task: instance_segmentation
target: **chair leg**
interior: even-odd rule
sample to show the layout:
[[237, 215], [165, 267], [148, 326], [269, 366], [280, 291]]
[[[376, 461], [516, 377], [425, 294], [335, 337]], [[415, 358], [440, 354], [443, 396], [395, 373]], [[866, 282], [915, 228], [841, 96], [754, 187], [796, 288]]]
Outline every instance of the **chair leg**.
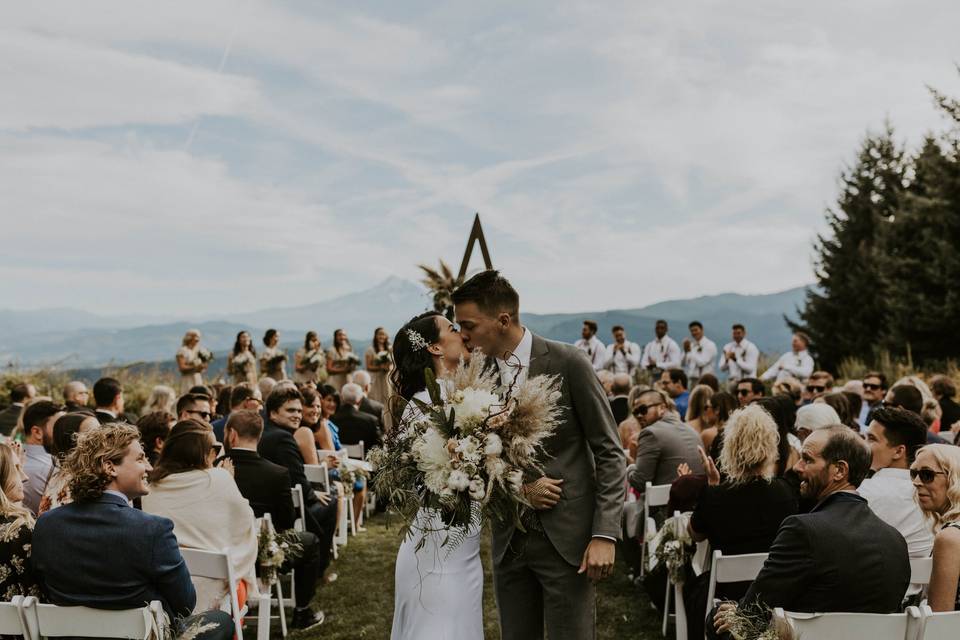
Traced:
[[666, 638], [668, 624], [670, 613], [670, 606], [672, 586], [668, 577], [666, 588], [665, 597], [665, 602], [662, 625], [662, 635]]
[[348, 504], [347, 508], [349, 521], [350, 531], [354, 537], [357, 533], [356, 528], [356, 523], [354, 515], [353, 499], [352, 497], [348, 500]]
[[281, 627], [282, 637], [286, 639], [287, 633], [287, 627], [285, 617], [285, 605], [283, 595], [281, 579], [278, 575], [276, 585], [275, 583], [278, 603], [278, 611]]
[[270, 609], [271, 599], [269, 593], [261, 595], [258, 601], [257, 614], [257, 640], [270, 640]]

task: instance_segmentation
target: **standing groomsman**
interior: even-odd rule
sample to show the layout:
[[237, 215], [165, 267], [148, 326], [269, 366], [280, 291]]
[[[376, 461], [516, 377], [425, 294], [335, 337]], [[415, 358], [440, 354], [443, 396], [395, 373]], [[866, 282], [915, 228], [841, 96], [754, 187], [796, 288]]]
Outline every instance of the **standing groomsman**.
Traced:
[[615, 374], [627, 374], [632, 377], [636, 368], [639, 364], [641, 356], [641, 350], [639, 345], [626, 339], [625, 329], [619, 325], [612, 327], [614, 342], [607, 346], [605, 362], [603, 368], [611, 371]]
[[690, 380], [691, 387], [695, 386], [697, 382], [703, 375], [715, 373], [715, 363], [718, 353], [716, 344], [704, 335], [704, 331], [702, 323], [698, 321], [694, 321], [689, 324], [690, 337], [683, 340], [683, 351], [682, 366]]
[[596, 322], [592, 320], [585, 320], [583, 323], [581, 339], [576, 342], [575, 346], [586, 354], [595, 371], [601, 370], [606, 362], [607, 355], [605, 346], [596, 336], [598, 330], [598, 326]]
[[651, 341], [645, 346], [640, 365], [652, 374], [654, 381], [658, 379], [663, 371], [680, 367], [682, 362], [682, 355], [679, 345], [667, 335], [668, 325], [665, 320], [657, 320], [655, 326], [655, 339]]
[[733, 340], [725, 345], [719, 361], [719, 369], [728, 373], [730, 381], [735, 381], [745, 378], [752, 378], [756, 377], [759, 358], [759, 350], [753, 343], [746, 339], [746, 328], [741, 324], [733, 324], [732, 329], [732, 336]]

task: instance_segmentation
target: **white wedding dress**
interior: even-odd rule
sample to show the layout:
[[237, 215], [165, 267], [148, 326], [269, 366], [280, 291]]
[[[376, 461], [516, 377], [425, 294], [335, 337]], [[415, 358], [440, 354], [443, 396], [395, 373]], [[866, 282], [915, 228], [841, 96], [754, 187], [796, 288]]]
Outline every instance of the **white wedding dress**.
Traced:
[[[404, 539], [398, 551], [395, 572], [395, 606], [391, 640], [483, 640], [482, 602], [483, 572], [480, 557], [480, 527], [472, 526], [458, 544], [442, 545], [448, 534], [444, 531], [439, 516], [421, 508], [411, 535]], [[427, 392], [423, 390], [414, 396], [425, 402], [430, 402]], [[424, 545], [418, 551], [417, 547], [425, 533]]]

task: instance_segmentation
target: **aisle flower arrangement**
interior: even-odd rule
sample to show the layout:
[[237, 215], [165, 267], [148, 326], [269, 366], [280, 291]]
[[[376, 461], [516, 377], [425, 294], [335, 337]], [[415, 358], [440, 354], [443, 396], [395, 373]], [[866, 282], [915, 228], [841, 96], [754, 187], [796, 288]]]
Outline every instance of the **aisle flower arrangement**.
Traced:
[[276, 532], [271, 524], [263, 519], [258, 536], [258, 546], [257, 565], [261, 582], [268, 587], [276, 583], [280, 568], [285, 562], [289, 564], [297, 560], [303, 554], [303, 547], [298, 533], [292, 529], [280, 532]]
[[512, 522], [522, 527], [522, 517], [529, 504], [523, 492], [524, 480], [541, 476], [544, 442], [555, 432], [558, 423], [560, 394], [558, 378], [549, 376], [538, 376], [501, 390], [498, 371], [484, 368], [485, 358], [476, 352], [469, 364], [462, 363], [450, 377], [437, 379], [430, 368], [425, 371], [430, 402], [423, 402], [415, 398], [404, 409], [400, 422], [387, 438], [383, 447], [371, 451], [369, 458], [376, 471], [374, 486], [377, 495], [386, 497], [405, 522], [405, 534], [413, 535], [413, 523], [421, 508], [438, 513], [446, 531], [453, 534], [444, 543], [454, 543], [468, 526], [481, 524], [485, 521]]

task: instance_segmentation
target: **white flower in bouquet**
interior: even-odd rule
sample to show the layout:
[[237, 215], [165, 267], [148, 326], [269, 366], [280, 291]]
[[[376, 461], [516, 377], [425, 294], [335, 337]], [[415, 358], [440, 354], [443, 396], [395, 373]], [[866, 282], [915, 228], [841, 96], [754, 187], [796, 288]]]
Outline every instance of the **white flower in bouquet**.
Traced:
[[467, 388], [455, 394], [451, 406], [455, 412], [455, 418], [462, 431], [468, 432], [477, 426], [490, 415], [490, 407], [499, 407], [501, 400], [497, 395], [485, 389]]
[[452, 471], [448, 477], [447, 484], [450, 489], [457, 492], [467, 490], [470, 485], [470, 477], [464, 472], [458, 469]]
[[214, 358], [213, 353], [208, 349], [202, 347], [197, 351], [197, 356], [201, 363], [206, 363], [211, 362]]
[[506, 464], [501, 458], [488, 458], [486, 465], [487, 472], [493, 479], [500, 479], [506, 469]]
[[474, 500], [478, 501], [483, 500], [486, 494], [483, 479], [478, 476], [474, 476], [470, 481], [469, 488], [470, 497]]
[[458, 441], [456, 452], [460, 454], [465, 462], [478, 463], [481, 457], [480, 442], [472, 436], [468, 436]]
[[488, 433], [485, 439], [484, 450], [484, 454], [488, 456], [498, 456], [502, 454], [503, 450], [503, 444], [501, 438], [496, 433]]
[[377, 363], [382, 364], [387, 364], [391, 362], [391, 356], [389, 351], [384, 350], [379, 352], [375, 356]]
[[523, 475], [522, 471], [518, 469], [514, 469], [507, 473], [507, 481], [511, 488], [518, 494], [522, 489], [523, 481]]

